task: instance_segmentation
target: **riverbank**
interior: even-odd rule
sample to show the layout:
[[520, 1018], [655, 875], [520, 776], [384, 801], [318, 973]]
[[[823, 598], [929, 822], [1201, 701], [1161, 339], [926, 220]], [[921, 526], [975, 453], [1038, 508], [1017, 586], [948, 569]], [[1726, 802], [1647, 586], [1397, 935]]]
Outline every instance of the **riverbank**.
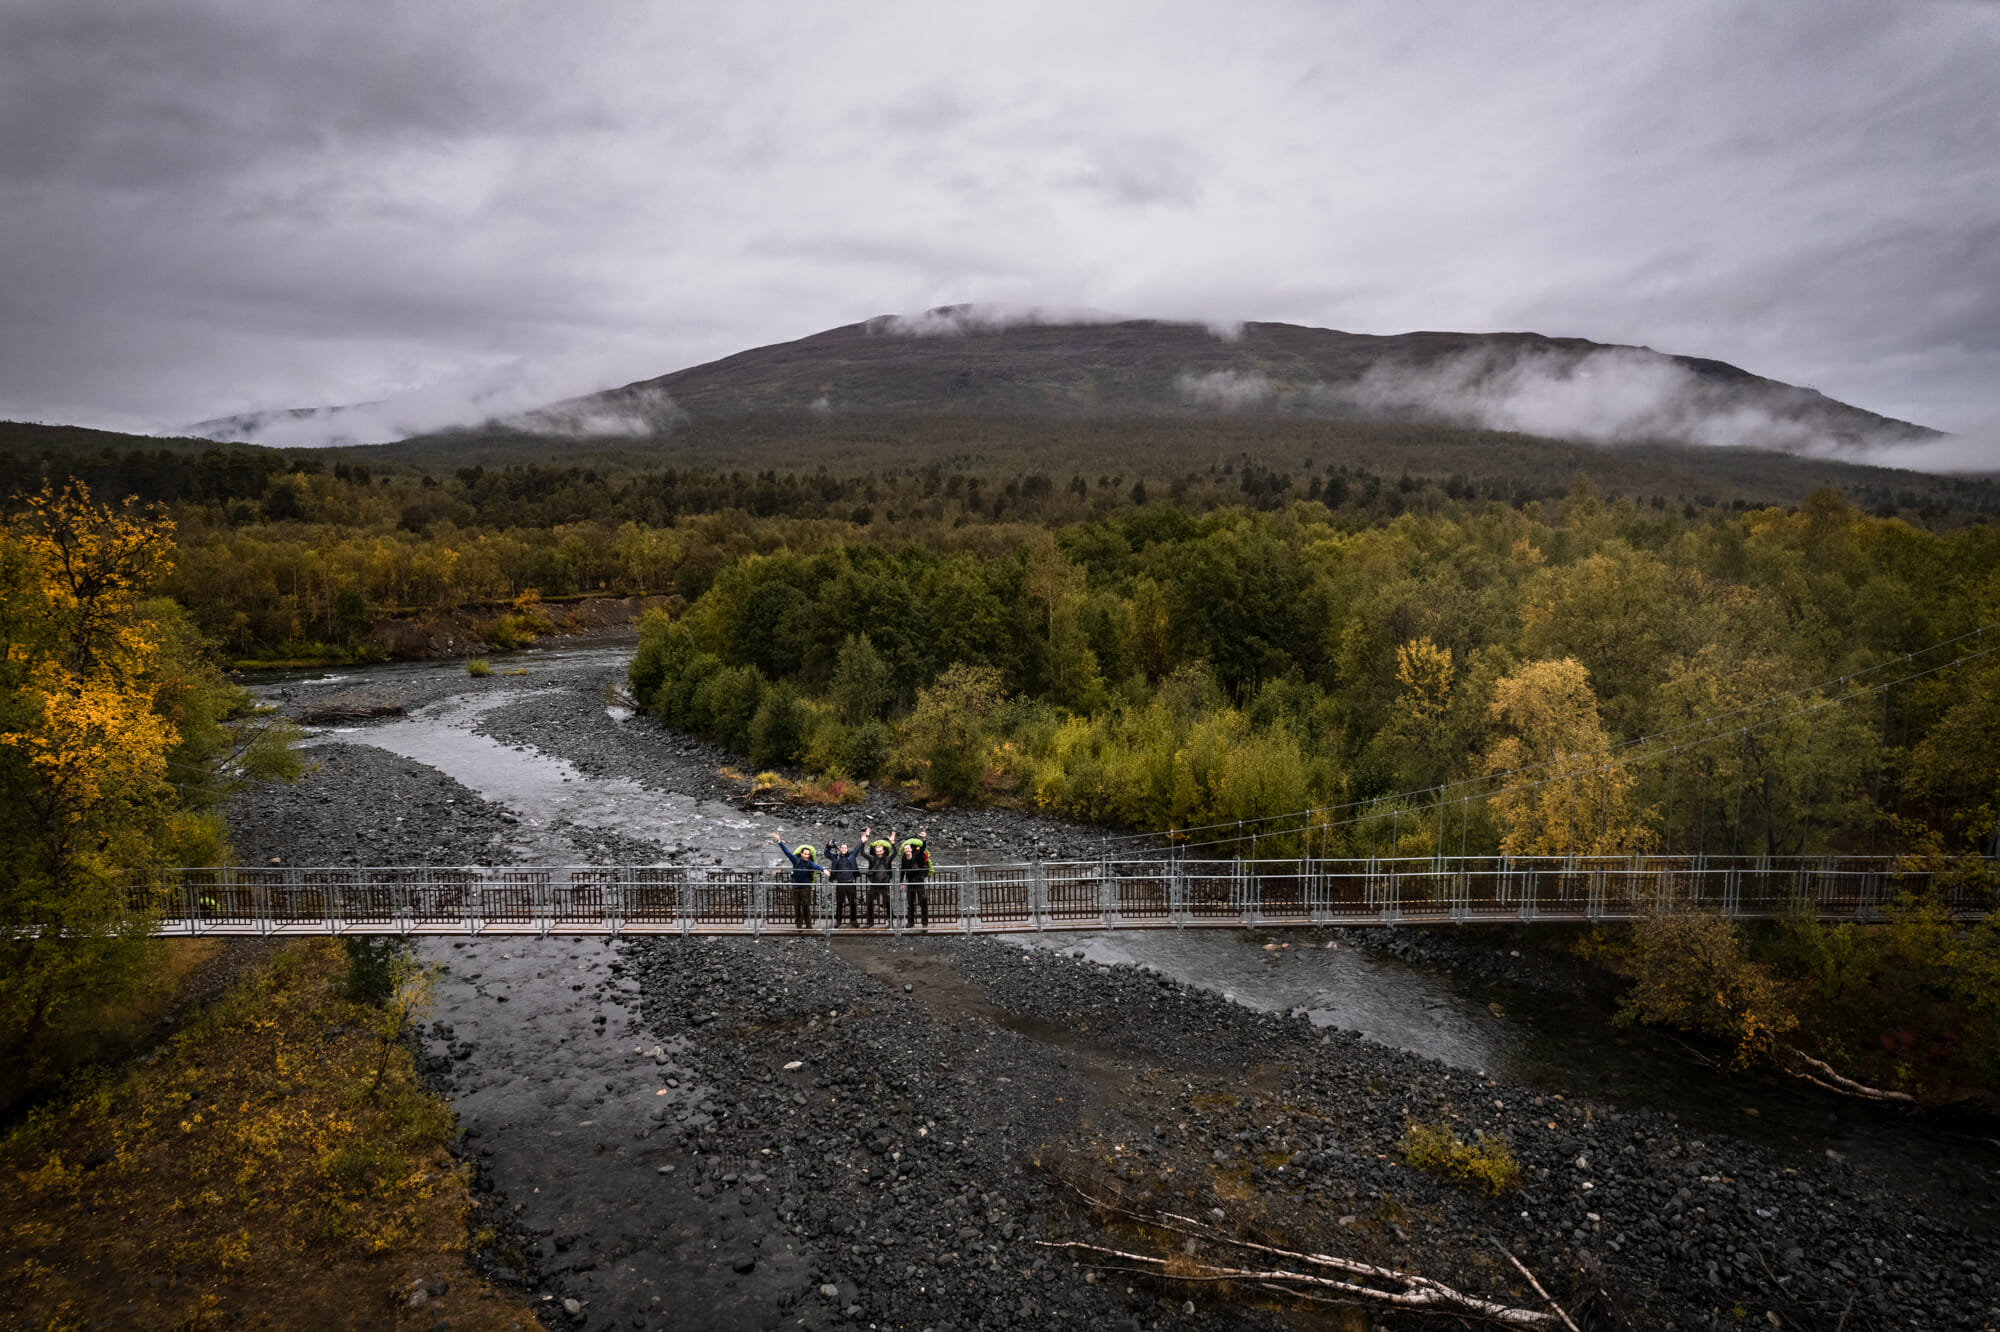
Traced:
[[42, 1109], [0, 1144], [11, 1186], [0, 1192], [0, 1327], [300, 1327], [507, 1330], [533, 1325], [521, 1300], [484, 1281], [468, 1267], [470, 1192], [449, 1150], [455, 1132], [449, 1107], [421, 1087], [408, 1049], [383, 1045], [376, 1033], [379, 1014], [344, 995], [347, 959], [337, 940], [289, 943], [259, 965], [158, 1050]]
[[513, 651], [538, 642], [577, 644], [606, 642], [637, 635], [636, 626], [647, 610], [666, 606], [671, 598], [663, 595], [620, 597], [591, 595], [532, 602], [525, 611], [511, 603], [489, 603], [423, 610], [376, 619], [351, 645], [313, 644], [310, 655], [236, 659], [231, 663], [234, 670], [249, 672], [361, 667], [387, 661], [455, 660], [489, 653]]

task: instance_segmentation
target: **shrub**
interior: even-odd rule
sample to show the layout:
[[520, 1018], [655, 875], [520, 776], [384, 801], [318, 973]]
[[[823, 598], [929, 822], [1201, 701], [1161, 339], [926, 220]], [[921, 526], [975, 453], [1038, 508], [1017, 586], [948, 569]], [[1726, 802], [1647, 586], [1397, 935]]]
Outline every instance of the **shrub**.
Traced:
[[990, 719], [1001, 700], [1001, 673], [995, 668], [958, 662], [946, 671], [929, 687], [920, 691], [918, 702], [908, 724], [912, 755], [927, 772], [929, 786], [941, 793], [962, 799], [976, 796], [981, 789]]
[[786, 793], [789, 799], [803, 804], [826, 805], [860, 804], [865, 799], [867, 784], [844, 777], [829, 777], [818, 780], [790, 784]]
[[758, 708], [749, 725], [749, 755], [754, 766], [769, 767], [795, 764], [803, 751], [812, 717], [810, 710], [790, 684], [781, 682], [764, 689]]
[[408, 950], [405, 941], [399, 938], [350, 935], [342, 939], [347, 957], [347, 971], [343, 987], [348, 998], [357, 1003], [378, 1006], [385, 1004], [394, 992], [400, 960]]
[[882, 722], [871, 720], [846, 731], [841, 766], [845, 773], [860, 779], [874, 778], [883, 768], [889, 759], [890, 737], [888, 729]]
[[1784, 1002], [1784, 996], [1767, 969], [1749, 957], [1736, 923], [1713, 914], [1688, 909], [1650, 915], [1633, 924], [1634, 986], [1622, 999], [1615, 1021], [1670, 1025], [1733, 1042], [1739, 1067], [1773, 1052], [1778, 1038], [1798, 1025]]
[[1399, 1145], [1406, 1164], [1418, 1169], [1478, 1186], [1491, 1196], [1518, 1186], [1522, 1172], [1506, 1142], [1498, 1138], [1484, 1138], [1475, 1145], [1465, 1143], [1448, 1124], [1423, 1125], [1412, 1122]]
[[842, 720], [851, 725], [879, 718], [890, 700], [892, 692], [890, 668], [873, 646], [865, 633], [857, 637], [850, 635], [839, 650], [830, 690], [833, 703]]
[[465, 668], [468, 676], [475, 678], [486, 678], [491, 676], [493, 672], [489, 661], [483, 658], [473, 658], [466, 661]]
[[766, 685], [764, 675], [754, 667], [725, 667], [719, 666], [694, 689], [689, 708], [690, 728], [732, 749], [747, 750], [750, 742], [750, 727], [759, 710]]
[[628, 668], [627, 676], [634, 700], [641, 709], [650, 709], [656, 694], [671, 673], [677, 678], [693, 654], [691, 638], [683, 631], [676, 640], [671, 622], [663, 612], [649, 610], [641, 621], [639, 645]]

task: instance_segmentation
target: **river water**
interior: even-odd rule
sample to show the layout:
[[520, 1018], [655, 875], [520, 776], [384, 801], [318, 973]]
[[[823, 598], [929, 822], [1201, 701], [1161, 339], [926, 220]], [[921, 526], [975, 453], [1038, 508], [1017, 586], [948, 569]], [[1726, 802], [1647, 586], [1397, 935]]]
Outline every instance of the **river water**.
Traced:
[[[1833, 1097], [1773, 1076], [1726, 1076], [1701, 1065], [1670, 1036], [1615, 1027], [1605, 999], [1480, 979], [1342, 943], [1340, 931], [1259, 932], [1199, 930], [1017, 936], [1019, 946], [1062, 948], [1102, 962], [1141, 964], [1264, 1010], [1304, 1010], [1318, 1024], [1362, 1032], [1363, 1036], [1526, 1088], [1673, 1113], [1693, 1133], [1726, 1133], [1759, 1142], [1788, 1157], [1844, 1160], [1857, 1171], [1924, 1196], [1985, 1230], [2000, 1221], [2000, 1144], [1991, 1125], [1912, 1117]], [[663, 792], [627, 777], [598, 777], [532, 745], [499, 742], [477, 730], [489, 711], [529, 704], [535, 690], [602, 693], [605, 682], [621, 682], [630, 647], [619, 644], [532, 653], [535, 688], [497, 693], [443, 693], [438, 664], [398, 664], [340, 672], [298, 672], [259, 681], [258, 693], [296, 703], [374, 683], [429, 681], [436, 696], [403, 718], [322, 732], [319, 739], [374, 746], [433, 767], [520, 817], [511, 852], [524, 863], [581, 864], [603, 833], [651, 843], [675, 863], [778, 863], [768, 836], [778, 823], [724, 804]], [[517, 941], [505, 948], [515, 969], [538, 948], [548, 949], [549, 968], [572, 968], [599, 943]], [[654, 726], [607, 700], [606, 725]], [[645, 1046], [620, 1014], [621, 1058]], [[786, 836], [830, 831], [787, 821]], [[479, 1005], [488, 1030], [498, 1014]], [[581, 1030], [582, 1009], [564, 1015]]]

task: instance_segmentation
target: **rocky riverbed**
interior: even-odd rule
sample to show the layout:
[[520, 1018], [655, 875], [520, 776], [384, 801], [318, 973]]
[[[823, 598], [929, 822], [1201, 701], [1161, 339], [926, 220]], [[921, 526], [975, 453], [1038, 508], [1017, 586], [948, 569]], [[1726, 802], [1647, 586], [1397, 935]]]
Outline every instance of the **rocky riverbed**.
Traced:
[[[1446, 1282], [1465, 1294], [1543, 1313], [1548, 1307], [1499, 1249], [1505, 1245], [1584, 1326], [1989, 1327], [2000, 1323], [1990, 1232], [1837, 1160], [1784, 1157], [1724, 1133], [1687, 1131], [1666, 1115], [1497, 1081], [1277, 1012], [1260, 1013], [1137, 966], [1099, 966], [1066, 941], [773, 937], [761, 939], [441, 939], [423, 947], [444, 969], [425, 1057], [460, 1112], [465, 1156], [480, 1168], [482, 1261], [537, 1299], [548, 1327], [832, 1328], [1430, 1326], [1437, 1315], [1307, 1306], [1244, 1281], [1217, 1283], [1203, 1273], [1248, 1258], [1243, 1239], [1361, 1260]], [[606, 706], [613, 665], [579, 654], [528, 660], [530, 675], [477, 681], [440, 667], [288, 688], [295, 708], [343, 691], [405, 708], [405, 715], [318, 737], [301, 783], [247, 793], [233, 810], [237, 847], [248, 863], [470, 863], [761, 859], [771, 830], [821, 835], [864, 822], [927, 823], [944, 853], [1083, 851], [1096, 835], [1018, 815], [909, 810], [885, 790], [860, 810], [764, 817], [722, 803], [721, 754]], [[1405, 1165], [1399, 1145], [1411, 1122], [1507, 1141], [1523, 1170], [1522, 1186], [1497, 1195]], [[1136, 1262], [1059, 1245], [1169, 1256], [1182, 1280], [1163, 1282]]]

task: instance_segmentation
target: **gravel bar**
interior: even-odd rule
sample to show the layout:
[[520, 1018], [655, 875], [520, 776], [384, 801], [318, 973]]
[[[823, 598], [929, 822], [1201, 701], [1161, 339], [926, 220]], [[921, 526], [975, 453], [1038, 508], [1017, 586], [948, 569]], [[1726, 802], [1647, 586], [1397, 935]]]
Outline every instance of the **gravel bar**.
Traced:
[[[1974, 1328], [2000, 1326], [1991, 1237], [1831, 1160], [1799, 1164], [1723, 1134], [1690, 1135], [1667, 1116], [1504, 1084], [1279, 1013], [1259, 1013], [1137, 966], [1099, 966], [1068, 950], [995, 939], [784, 937], [498, 940], [425, 942], [444, 970], [424, 1063], [459, 1109], [464, 1157], [478, 1172], [481, 1263], [536, 1298], [549, 1328], [1208, 1328], [1438, 1326], [1437, 1315], [1386, 1311], [1341, 1324], [1269, 1293], [1157, 1278], [1075, 1258], [1065, 1240], [1163, 1253], [1179, 1239], [1091, 1206], [1082, 1196], [1198, 1219], [1216, 1233], [1363, 1260], [1441, 1280], [1472, 1296], [1547, 1311], [1494, 1242], [1515, 1254], [1584, 1327]], [[522, 822], [536, 816], [367, 742], [366, 728], [319, 737], [312, 771], [296, 785], [246, 792], [231, 810], [236, 845], [247, 863], [481, 863], [536, 853]], [[566, 760], [580, 772], [713, 803], [720, 751], [605, 707], [614, 667], [587, 659], [511, 681], [417, 674], [348, 686], [350, 695], [417, 709], [460, 693], [513, 690], [477, 716], [482, 734]], [[885, 790], [840, 821], [924, 820], [947, 849], [1062, 855], [1089, 848], [1096, 834], [1017, 813], [914, 812]], [[1495, 1197], [1405, 1165], [1398, 1144], [1413, 1121], [1509, 1142], [1523, 1185]], [[596, 844], [633, 859], [708, 854], [826, 817], [807, 811], [791, 824], [755, 815]], [[324, 704], [327, 692], [298, 689], [285, 705]], [[1228, 1256], [1204, 1240], [1188, 1263]]]

